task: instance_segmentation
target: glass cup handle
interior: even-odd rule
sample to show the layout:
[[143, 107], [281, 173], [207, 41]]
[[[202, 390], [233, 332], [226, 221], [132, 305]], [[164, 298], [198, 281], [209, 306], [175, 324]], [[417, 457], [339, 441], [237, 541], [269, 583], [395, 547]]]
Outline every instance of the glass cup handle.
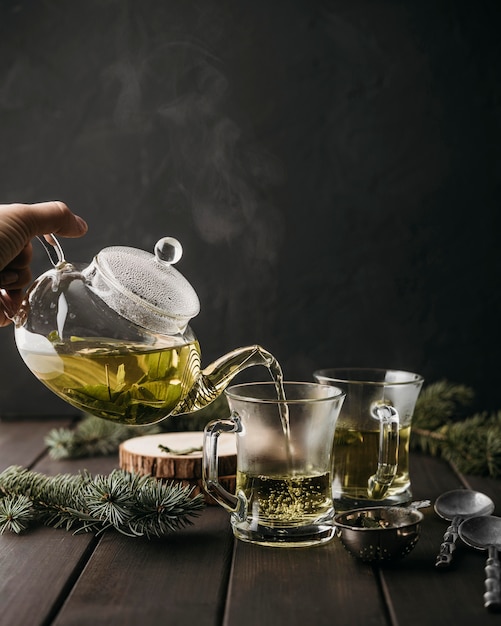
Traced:
[[375, 404], [372, 408], [371, 413], [373, 418], [378, 420], [380, 424], [379, 453], [377, 472], [368, 479], [368, 494], [370, 498], [376, 499], [380, 499], [384, 498], [396, 475], [398, 465], [399, 431], [399, 416], [397, 410], [392, 406], [384, 404]]
[[241, 494], [234, 495], [228, 492], [219, 482], [218, 469], [218, 456], [217, 451], [219, 434], [224, 433], [238, 433], [242, 430], [240, 421], [236, 413], [232, 413], [231, 419], [219, 419], [209, 422], [205, 427], [203, 441], [203, 485], [208, 494], [212, 496], [214, 500], [229, 512], [238, 516], [239, 519], [245, 519], [247, 503], [245, 497]]

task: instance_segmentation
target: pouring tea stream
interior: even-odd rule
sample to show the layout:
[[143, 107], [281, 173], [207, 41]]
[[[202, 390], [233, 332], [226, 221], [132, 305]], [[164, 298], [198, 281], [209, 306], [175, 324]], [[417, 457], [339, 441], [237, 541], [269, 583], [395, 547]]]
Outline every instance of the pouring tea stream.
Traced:
[[282, 371], [275, 357], [258, 344], [232, 350], [202, 370], [200, 345], [188, 322], [200, 311], [199, 299], [192, 286], [173, 265], [182, 257], [182, 245], [175, 239], [166, 236], [158, 241], [153, 254], [134, 248], [119, 246], [104, 248], [87, 266], [66, 261], [61, 247], [55, 236], [50, 236], [58, 259], [54, 263], [47, 244], [43, 243], [54, 266], [36, 279], [26, 293], [19, 311], [12, 316], [17, 347], [26, 365], [38, 379], [63, 400], [81, 410], [105, 419], [128, 424], [151, 424], [173, 415], [192, 412], [209, 404], [220, 395], [236, 375], [248, 367], [260, 365], [268, 369], [276, 386], [279, 399], [282, 392]]

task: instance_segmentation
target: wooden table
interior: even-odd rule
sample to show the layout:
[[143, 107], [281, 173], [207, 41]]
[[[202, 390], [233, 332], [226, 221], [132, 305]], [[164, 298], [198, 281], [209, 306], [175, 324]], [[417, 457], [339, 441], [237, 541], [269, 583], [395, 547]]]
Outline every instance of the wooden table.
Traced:
[[[337, 538], [321, 547], [302, 549], [266, 548], [233, 540], [227, 514], [219, 507], [209, 505], [191, 527], [159, 540], [133, 539], [111, 531], [97, 537], [90, 533], [77, 535], [47, 527], [34, 528], [23, 535], [0, 535], [0, 626], [138, 625], [143, 626], [170, 624], [178, 626], [249, 625], [269, 626], [348, 625], [374, 626], [454, 624], [501, 624], [501, 615], [489, 614], [483, 607], [485, 553], [458, 544], [453, 568], [439, 571], [433, 563], [447, 525], [429, 508], [425, 513], [420, 541], [407, 559], [380, 568], [361, 563], [346, 552]], [[85, 468], [94, 473], [107, 473], [118, 464], [118, 456], [61, 462], [50, 459], [44, 447], [44, 437], [53, 426], [65, 426], [61, 421], [0, 421], [0, 469], [16, 463], [49, 474], [76, 472]], [[463, 487], [480, 489], [492, 497], [501, 513], [501, 481], [461, 476], [441, 460], [414, 453], [411, 468], [414, 497], [433, 501], [443, 491]]]

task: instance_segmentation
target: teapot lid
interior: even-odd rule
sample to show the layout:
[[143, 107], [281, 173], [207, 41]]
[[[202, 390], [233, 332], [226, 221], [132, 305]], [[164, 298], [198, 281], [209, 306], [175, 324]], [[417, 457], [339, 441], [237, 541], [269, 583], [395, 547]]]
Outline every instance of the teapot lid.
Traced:
[[190, 319], [198, 314], [200, 305], [197, 295], [190, 283], [172, 266], [182, 257], [182, 247], [179, 241], [170, 237], [164, 237], [155, 244], [154, 254], [136, 248], [115, 246], [105, 248], [98, 253], [86, 272], [94, 289], [108, 306], [130, 321], [150, 330], [166, 334], [183, 333]]

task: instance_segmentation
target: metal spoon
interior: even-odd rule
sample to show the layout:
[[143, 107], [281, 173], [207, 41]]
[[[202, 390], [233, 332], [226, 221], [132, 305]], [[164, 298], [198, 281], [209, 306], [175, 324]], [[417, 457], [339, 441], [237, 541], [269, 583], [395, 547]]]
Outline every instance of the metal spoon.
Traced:
[[490, 515], [494, 510], [494, 503], [488, 496], [480, 492], [464, 489], [458, 489], [443, 493], [435, 501], [434, 509], [439, 516], [451, 522], [444, 535], [442, 543], [440, 547], [440, 552], [437, 556], [435, 566], [439, 568], [446, 568], [451, 564], [456, 541], [458, 537], [458, 528], [461, 522], [467, 519], [480, 516]]
[[501, 565], [498, 556], [498, 552], [501, 548], [501, 518], [489, 515], [465, 520], [459, 527], [459, 535], [464, 542], [475, 548], [488, 550], [488, 556], [485, 568], [485, 592], [483, 596], [485, 609], [498, 613], [501, 609]]

